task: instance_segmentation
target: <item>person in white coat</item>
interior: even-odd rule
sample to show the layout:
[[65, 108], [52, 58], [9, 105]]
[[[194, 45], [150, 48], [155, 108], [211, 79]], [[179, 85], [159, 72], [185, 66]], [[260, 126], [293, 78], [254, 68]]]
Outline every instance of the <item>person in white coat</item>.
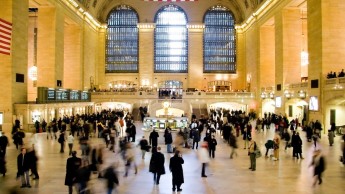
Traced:
[[208, 144], [205, 140], [205, 143], [204, 141], [201, 147], [198, 151], [198, 157], [201, 163], [202, 163], [202, 167], [201, 176], [202, 177], [206, 178], [207, 177], [205, 173], [205, 169], [207, 164], [208, 164], [210, 160], [208, 150]]

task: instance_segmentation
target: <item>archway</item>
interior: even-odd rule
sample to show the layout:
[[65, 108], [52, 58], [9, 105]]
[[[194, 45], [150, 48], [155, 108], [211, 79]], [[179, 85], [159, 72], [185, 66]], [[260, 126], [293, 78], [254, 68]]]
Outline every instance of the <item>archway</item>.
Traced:
[[159, 82], [158, 85], [159, 94], [159, 98], [166, 98], [177, 99], [182, 98], [183, 86], [183, 82], [175, 80], [167, 80], [165, 81]]

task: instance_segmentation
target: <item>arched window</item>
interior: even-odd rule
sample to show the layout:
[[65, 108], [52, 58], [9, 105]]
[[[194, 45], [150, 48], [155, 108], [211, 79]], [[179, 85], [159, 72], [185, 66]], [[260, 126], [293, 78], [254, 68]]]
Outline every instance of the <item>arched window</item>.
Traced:
[[168, 72], [175, 73], [188, 72], [188, 49], [187, 22], [187, 18], [185, 12], [179, 7], [175, 5], [167, 5], [160, 9], [157, 13], [155, 17], [156, 28], [155, 29], [154, 63], [154, 71], [157, 73], [163, 73]]
[[108, 18], [108, 24], [106, 40], [106, 73], [134, 73], [138, 72], [138, 30], [137, 26], [138, 20], [138, 16], [136, 12], [130, 7], [125, 5], [121, 5], [112, 10]]
[[220, 6], [214, 6], [207, 11], [204, 17], [204, 22], [205, 26], [204, 33], [204, 51], [203, 49], [204, 57], [204, 73], [236, 73], [236, 45], [235, 28], [234, 26], [235, 22], [232, 14], [226, 7]]

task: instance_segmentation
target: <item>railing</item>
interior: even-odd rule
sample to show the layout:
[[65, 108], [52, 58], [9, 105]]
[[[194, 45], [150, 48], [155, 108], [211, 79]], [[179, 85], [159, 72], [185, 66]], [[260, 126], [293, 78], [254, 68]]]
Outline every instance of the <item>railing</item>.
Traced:
[[[182, 99], [207, 98], [255, 98], [255, 93], [251, 92], [205, 92], [197, 91], [195, 92], [186, 92], [182, 93]], [[93, 99], [97, 98], [101, 99], [110, 98], [134, 98], [159, 98], [158, 93], [159, 92], [148, 92], [143, 91], [139, 92], [92, 92], [91, 95]], [[161, 101], [171, 100], [169, 99], [161, 99]], [[179, 99], [174, 100], [177, 102]]]
[[298, 83], [288, 84], [283, 87], [286, 89], [293, 89], [291, 90], [300, 89], [307, 89], [308, 87], [308, 82], [304, 82], [302, 83]]
[[345, 77], [339, 77], [341, 78], [336, 78], [326, 79], [325, 82], [325, 87], [328, 88], [337, 89], [341, 89], [345, 87]]

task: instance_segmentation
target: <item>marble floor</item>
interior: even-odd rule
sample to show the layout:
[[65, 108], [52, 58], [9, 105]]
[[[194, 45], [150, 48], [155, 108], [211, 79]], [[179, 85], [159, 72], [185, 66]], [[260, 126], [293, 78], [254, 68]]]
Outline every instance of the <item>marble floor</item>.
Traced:
[[[335, 137], [335, 145], [329, 147], [327, 138], [324, 134], [318, 146], [323, 150], [323, 153], [326, 157], [327, 166], [324, 175], [324, 184], [313, 187], [312, 168], [309, 167], [311, 160], [311, 154], [314, 148], [312, 143], [306, 142], [305, 137], [305, 133], [301, 131], [301, 137], [304, 141], [303, 148], [304, 160], [292, 159], [292, 149], [284, 151], [281, 143], [280, 156], [280, 161], [273, 161], [264, 157], [257, 159], [257, 167], [256, 171], [252, 171], [248, 170], [249, 164], [249, 158], [247, 155], [247, 150], [243, 149], [243, 141], [240, 137], [238, 143], [239, 143], [238, 156], [233, 159], [229, 159], [230, 149], [222, 140], [218, 134], [218, 144], [216, 152], [216, 158], [212, 159], [206, 171], [208, 176], [207, 178], [201, 178], [201, 165], [197, 158], [195, 150], [187, 149], [183, 150], [185, 183], [182, 186], [183, 191], [180, 193], [193, 194], [226, 194], [230, 193], [237, 194], [270, 193], [289, 194], [287, 193], [306, 194], [345, 194], [345, 167], [339, 162], [340, 148], [340, 136]], [[64, 184], [66, 161], [68, 157], [68, 153], [60, 154], [58, 141], [46, 139], [46, 134], [43, 133], [38, 135], [38, 141], [36, 145], [37, 154], [39, 155], [39, 162], [38, 171], [40, 175], [40, 179], [31, 181], [32, 188], [19, 188], [21, 184], [20, 180], [16, 180], [16, 159], [18, 152], [12, 143], [7, 152], [7, 164], [8, 172], [5, 177], [0, 176], [0, 194], [16, 193], [35, 194], [60, 194], [67, 193], [68, 189]], [[153, 176], [148, 169], [151, 153], [147, 154], [145, 160], [141, 159], [139, 148], [136, 148], [136, 162], [139, 170], [136, 176], [132, 170], [127, 178], [123, 177], [124, 171], [123, 163], [119, 155], [107, 150], [105, 152], [105, 166], [117, 162], [119, 163], [118, 173], [120, 180], [120, 184], [115, 193], [122, 194], [165, 194], [174, 193], [171, 189], [171, 174], [168, 169], [169, 161], [171, 154], [167, 154], [162, 132], [160, 133], [159, 142], [165, 155], [165, 161], [166, 174], [162, 176], [159, 185], [153, 185]], [[104, 180], [97, 178], [97, 175], [92, 175], [89, 187], [92, 193], [106, 193]], [[267, 139], [273, 139], [274, 133], [271, 128], [268, 132], [254, 133], [253, 138], [260, 146], [263, 154], [265, 150], [264, 145]], [[148, 138], [148, 133], [140, 131], [141, 123], [136, 123], [138, 133], [137, 142], [144, 133]], [[95, 146], [103, 143], [102, 139], [92, 138], [91, 143]], [[76, 140], [74, 148], [80, 149]], [[27, 134], [27, 142], [31, 134]]]

